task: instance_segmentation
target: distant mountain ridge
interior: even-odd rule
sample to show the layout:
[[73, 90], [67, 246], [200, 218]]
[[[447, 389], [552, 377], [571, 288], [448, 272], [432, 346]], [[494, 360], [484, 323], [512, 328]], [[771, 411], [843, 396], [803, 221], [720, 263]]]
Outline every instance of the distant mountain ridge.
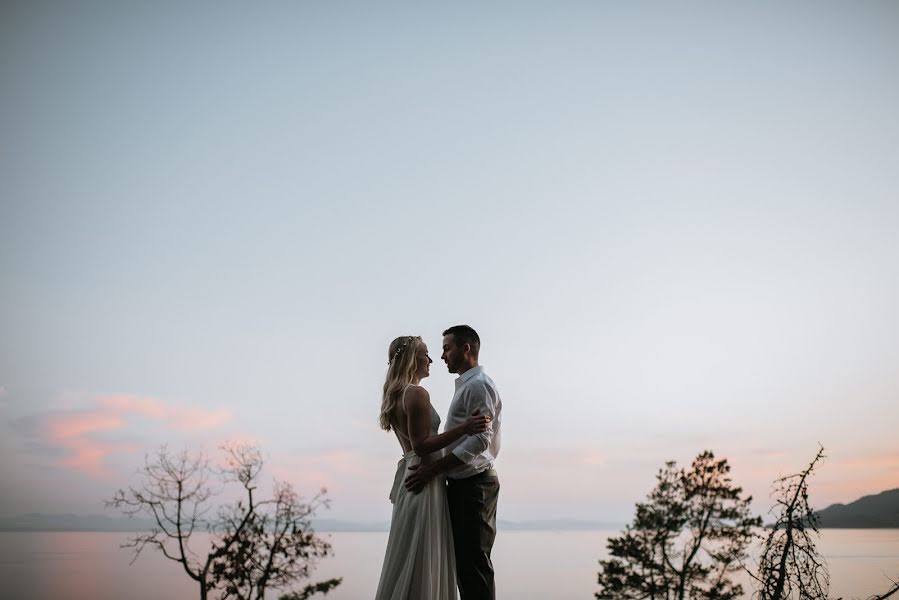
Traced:
[[[148, 531], [154, 524], [152, 520], [144, 518], [113, 517], [100, 515], [49, 514], [29, 513], [14, 517], [0, 518], [0, 531], [90, 531], [123, 532]], [[834, 504], [817, 512], [821, 528], [899, 528], [899, 487], [873, 495], [865, 496], [848, 504]], [[496, 527], [500, 530], [511, 531], [574, 531], [621, 530], [623, 523], [568, 519], [548, 519], [544, 520], [514, 521], [499, 520]], [[360, 522], [329, 519], [320, 519], [313, 522], [315, 529], [321, 532], [345, 532], [388, 531], [389, 522]]]
[[119, 517], [112, 517], [101, 515], [52, 514], [28, 513], [14, 517], [0, 519], [0, 530], [5, 531], [98, 531], [119, 532], [148, 531], [154, 523], [150, 519]]
[[[0, 531], [87, 531], [110, 532], [133, 532], [150, 530], [154, 524], [153, 520], [142, 518], [112, 517], [101, 515], [49, 514], [29, 513], [13, 517], [0, 519]], [[571, 519], [554, 519], [556, 520], [512, 521], [499, 520], [496, 527], [500, 530], [515, 531], [561, 531], [616, 530], [621, 528], [623, 524]], [[389, 522], [360, 522], [329, 519], [313, 520], [313, 527], [320, 532], [385, 532], [389, 530]]]
[[848, 504], [835, 504], [817, 512], [820, 519], [820, 527], [825, 528], [899, 528], [899, 487], [873, 495], [865, 496]]

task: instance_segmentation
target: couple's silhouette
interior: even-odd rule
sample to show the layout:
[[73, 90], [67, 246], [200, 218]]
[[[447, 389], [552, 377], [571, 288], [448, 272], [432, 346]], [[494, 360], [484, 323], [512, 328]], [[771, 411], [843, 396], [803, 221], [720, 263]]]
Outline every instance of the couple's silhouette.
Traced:
[[394, 431], [404, 454], [399, 462], [390, 495], [393, 507], [389, 538], [375, 600], [455, 600], [457, 585], [462, 600], [492, 600], [496, 597], [491, 552], [496, 533], [496, 516], [499, 482], [493, 463], [499, 451], [502, 402], [493, 381], [478, 363], [480, 340], [475, 330], [464, 324], [444, 330], [441, 356], [450, 373], [458, 374], [443, 433], [438, 433], [441, 420], [420, 381], [429, 375], [430, 359], [427, 346], [420, 336], [405, 336], [394, 339], [388, 350], [388, 369], [382, 397], [380, 426], [387, 431]]

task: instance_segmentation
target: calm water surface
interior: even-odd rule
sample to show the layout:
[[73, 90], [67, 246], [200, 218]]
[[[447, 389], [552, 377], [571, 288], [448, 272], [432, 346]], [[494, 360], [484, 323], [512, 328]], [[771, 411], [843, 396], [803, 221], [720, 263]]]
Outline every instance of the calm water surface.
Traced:
[[[107, 600], [128, 598], [134, 600], [198, 598], [197, 588], [177, 565], [148, 550], [131, 566], [131, 551], [119, 548], [129, 534], [89, 532], [46, 532], [34, 533], [0, 532], [0, 597], [12, 600], [70, 599], [75, 600]], [[618, 532], [538, 532], [500, 531], [494, 549], [499, 599], [591, 600], [596, 589], [597, 560], [606, 556], [605, 539]], [[887, 589], [889, 583], [885, 576], [899, 577], [899, 530], [825, 530], [818, 546], [828, 560], [832, 579], [831, 596], [847, 599], [862, 598]], [[328, 600], [363, 600], [372, 598], [376, 588], [386, 542], [386, 533], [328, 533], [336, 555], [323, 561], [316, 572], [316, 580], [342, 576], [344, 583], [327, 597], [316, 596]], [[276, 598], [278, 593], [274, 592], [267, 597]]]

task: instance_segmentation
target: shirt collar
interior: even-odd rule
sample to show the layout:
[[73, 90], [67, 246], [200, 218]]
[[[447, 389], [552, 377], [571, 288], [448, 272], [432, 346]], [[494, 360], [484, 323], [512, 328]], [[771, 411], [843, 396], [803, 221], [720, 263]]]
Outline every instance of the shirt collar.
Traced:
[[483, 373], [484, 369], [483, 366], [479, 365], [468, 370], [456, 379], [456, 383], [457, 387], [462, 384], [468, 381], [478, 374]]

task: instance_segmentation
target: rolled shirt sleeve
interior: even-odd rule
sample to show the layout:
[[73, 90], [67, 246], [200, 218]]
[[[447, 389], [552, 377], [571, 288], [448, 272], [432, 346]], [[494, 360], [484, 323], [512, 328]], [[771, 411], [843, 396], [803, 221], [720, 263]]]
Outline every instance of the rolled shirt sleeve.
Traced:
[[471, 464], [490, 447], [494, 436], [494, 426], [497, 420], [497, 406], [498, 398], [495, 391], [483, 381], [473, 381], [466, 387], [464, 400], [467, 414], [472, 416], [477, 410], [481, 416], [486, 415], [491, 417], [490, 426], [483, 432], [478, 434], [465, 436], [457, 446], [451, 452], [465, 464]]
[[455, 384], [456, 389], [450, 404], [444, 428], [447, 431], [464, 423], [466, 419], [476, 413], [492, 417], [487, 430], [477, 435], [465, 435], [447, 446], [445, 452], [454, 455], [462, 464], [446, 472], [447, 479], [462, 479], [473, 476], [492, 468], [500, 450], [501, 440], [503, 401], [494, 382], [486, 373], [483, 366], [477, 366], [467, 371], [456, 379]]

